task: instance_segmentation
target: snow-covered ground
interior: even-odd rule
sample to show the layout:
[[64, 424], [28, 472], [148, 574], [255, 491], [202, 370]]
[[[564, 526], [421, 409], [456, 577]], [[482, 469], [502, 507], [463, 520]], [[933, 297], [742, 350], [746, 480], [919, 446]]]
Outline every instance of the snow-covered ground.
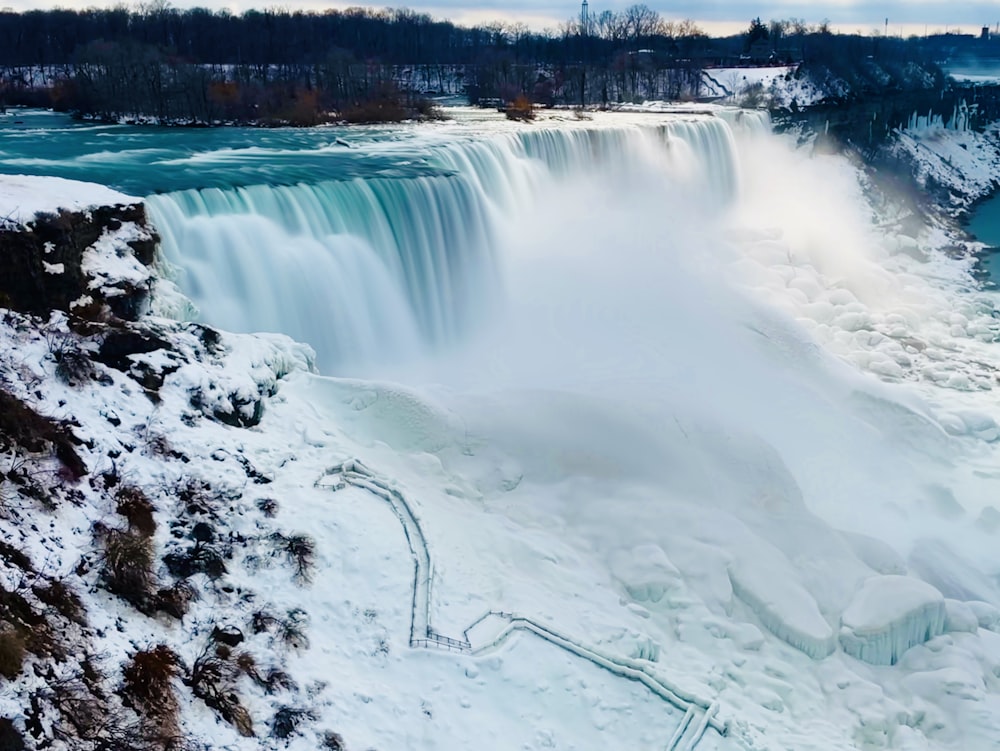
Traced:
[[18, 225], [27, 223], [39, 212], [57, 213], [61, 210], [80, 211], [96, 206], [124, 205], [138, 203], [140, 199], [128, 196], [101, 185], [45, 176], [5, 175], [0, 178], [0, 226]]
[[703, 96], [718, 97], [731, 104], [740, 104], [756, 89], [759, 103], [772, 107], [789, 107], [794, 102], [797, 107], [805, 107], [816, 103], [826, 95], [807, 77], [799, 74], [798, 65], [782, 66], [723, 68], [711, 68], [703, 70]]
[[[243, 737], [176, 680], [183, 730], [211, 749], [318, 748], [328, 728], [353, 749], [796, 749], [991, 749], [1000, 745], [1000, 561], [996, 556], [997, 377], [1000, 367], [993, 297], [973, 289], [967, 263], [938, 252], [951, 239], [940, 228], [905, 237], [889, 216], [873, 225], [857, 171], [839, 157], [810, 157], [769, 136], [747, 134], [739, 150], [742, 199], [717, 225], [708, 225], [680, 189], [669, 222], [642, 222], [663, 209], [655, 193], [614, 202], [599, 179], [567, 187], [561, 201], [537, 201], [518, 226], [520, 241], [511, 276], [518, 313], [449, 366], [435, 387], [319, 376], [308, 348], [280, 336], [214, 334], [199, 326], [158, 319], [72, 330], [61, 314], [40, 322], [11, 313], [0, 319], [0, 387], [52, 418], [71, 418], [90, 477], [75, 483], [44, 453], [29, 460], [33, 475], [57, 488], [51, 510], [0, 482], [0, 527], [40, 570], [79, 591], [89, 618], [71, 637], [90, 651], [108, 689], [121, 686], [121, 666], [136, 650], [166, 643], [189, 669], [208, 648], [214, 627], [239, 628], [244, 639], [224, 663], [254, 663], [227, 678], [260, 738]], [[189, 578], [200, 595], [183, 618], [140, 614], [102, 587], [93, 523], [123, 529], [128, 522], [116, 510], [116, 482], [140, 488], [156, 506], [156, 574], [162, 587], [173, 580], [160, 554], [210, 550], [222, 559], [226, 573], [200, 571]], [[0, 687], [0, 715], [32, 727], [30, 695], [42, 696], [42, 727], [55, 723], [51, 676], [27, 671]], [[165, 344], [121, 362], [100, 352], [121, 327]], [[953, 139], [921, 139], [927, 170], [943, 181]], [[272, 738], [275, 715], [288, 706], [311, 713], [287, 741]], [[310, 538], [315, 559], [296, 574], [288, 539]], [[78, 192], [15, 199], [48, 211]], [[82, 653], [60, 663], [58, 678], [72, 678], [83, 669]], [[83, 355], [87, 371], [67, 378], [67, 350]], [[5, 560], [2, 586], [16, 588], [24, 573]], [[292, 681], [257, 681], [271, 667], [286, 670]], [[984, 155], [967, 168], [976, 175], [992, 162]], [[79, 741], [57, 741], [51, 748], [80, 749]]]
[[919, 125], [902, 131], [893, 145], [894, 149], [913, 165], [916, 178], [926, 187], [930, 183], [945, 187], [950, 192], [948, 211], [955, 213], [968, 209], [973, 203], [991, 193], [1000, 181], [1000, 126], [993, 124], [980, 133], [972, 130], [958, 130], [944, 127], [940, 122], [928, 124], [926, 116]]

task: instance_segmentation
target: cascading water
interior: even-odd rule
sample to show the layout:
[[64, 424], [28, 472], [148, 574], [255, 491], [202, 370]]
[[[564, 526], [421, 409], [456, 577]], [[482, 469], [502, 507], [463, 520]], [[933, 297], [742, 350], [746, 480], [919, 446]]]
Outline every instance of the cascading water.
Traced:
[[489, 319], [504, 285], [497, 249], [518, 244], [519, 216], [534, 202], [545, 200], [559, 187], [599, 171], [627, 186], [633, 175], [656, 171], [719, 204], [732, 199], [740, 179], [731, 129], [724, 119], [692, 116], [650, 126], [550, 128], [424, 145], [417, 155], [429, 173], [422, 176], [360, 178], [283, 186], [259, 185], [226, 189], [188, 190], [149, 197], [150, 216], [161, 233], [164, 257], [179, 271], [178, 281], [200, 310], [203, 319], [226, 329], [281, 331], [315, 346], [323, 370], [340, 374], [370, 372], [379, 363], [404, 361], [429, 348], [449, 347]]

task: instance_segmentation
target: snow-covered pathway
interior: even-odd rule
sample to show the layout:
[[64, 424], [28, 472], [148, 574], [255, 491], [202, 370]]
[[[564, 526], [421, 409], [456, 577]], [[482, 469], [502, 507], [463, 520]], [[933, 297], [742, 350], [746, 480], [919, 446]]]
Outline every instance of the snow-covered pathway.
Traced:
[[[433, 566], [429, 548], [418, 518], [403, 494], [377, 475], [357, 458], [331, 467], [315, 484], [338, 492], [349, 485], [365, 490], [387, 502], [400, 522], [414, 561], [413, 594], [409, 643], [412, 648], [436, 648], [479, 656], [496, 649], [518, 630], [530, 633], [617, 676], [640, 683], [661, 699], [685, 713], [675, 732], [665, 747], [667, 751], [694, 751], [709, 726], [723, 736], [727, 734], [728, 724], [717, 717], [720, 704], [692, 695], [651, 670], [648, 662], [604, 654], [529, 617], [492, 609], [463, 629], [463, 639], [447, 637], [435, 631], [431, 625], [430, 594], [433, 582]], [[472, 633], [479, 635], [474, 644]]]

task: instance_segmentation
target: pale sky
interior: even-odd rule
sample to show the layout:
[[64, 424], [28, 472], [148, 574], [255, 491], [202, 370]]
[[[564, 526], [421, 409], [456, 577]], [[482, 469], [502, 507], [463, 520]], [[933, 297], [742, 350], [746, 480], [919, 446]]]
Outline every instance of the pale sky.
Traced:
[[[828, 19], [837, 31], [870, 33], [873, 29], [884, 30], [887, 17], [890, 34], [919, 34], [949, 31], [977, 34], [984, 24], [995, 28], [1000, 21], [1000, 0], [824, 0], [818, 1], [796, 0], [646, 0], [646, 4], [668, 19], [693, 19], [711, 34], [735, 33], [745, 29], [751, 19], [758, 16], [763, 20], [796, 17], [812, 24]], [[403, 7], [467, 25], [495, 20], [525, 23], [534, 29], [555, 28], [563, 21], [579, 15], [580, 3], [576, 0], [443, 0], [375, 3], [309, 0], [170, 0], [173, 6], [183, 8], [198, 6], [229, 9], [237, 14], [249, 8], [271, 7], [310, 10], [356, 6]], [[82, 7], [118, 4], [119, 0], [0, 0], [3, 5], [19, 10], [50, 7]], [[590, 10], [592, 17], [604, 10], [622, 10], [635, 0], [592, 0]]]

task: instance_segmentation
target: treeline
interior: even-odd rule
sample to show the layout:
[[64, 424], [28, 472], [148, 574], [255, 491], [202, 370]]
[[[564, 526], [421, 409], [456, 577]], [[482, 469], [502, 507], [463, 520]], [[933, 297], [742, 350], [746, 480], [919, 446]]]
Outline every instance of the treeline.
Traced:
[[163, 123], [186, 124], [249, 123], [268, 125], [316, 125], [334, 118], [351, 122], [387, 122], [438, 116], [430, 100], [413, 89], [399, 86], [392, 66], [356, 62], [352, 57], [334, 52], [318, 64], [238, 65], [190, 63], [151, 46], [128, 42], [93, 42], [80, 50], [71, 75], [57, 81], [47, 92], [53, 108], [107, 121], [154, 119]]
[[[151, 117], [163, 120], [207, 123], [233, 121], [311, 123], [333, 116], [357, 120], [402, 118], [431, 112], [421, 94], [464, 91], [471, 102], [502, 103], [524, 96], [540, 104], [600, 104], [647, 99], [700, 98], [703, 67], [803, 62], [816, 78], [833, 77], [866, 89], [935, 85], [927, 46], [920, 41], [836, 35], [824, 24], [810, 25], [799, 19], [751, 22], [745, 33], [713, 40], [691, 21], [668, 21], [644, 4], [598, 14], [590, 20], [572, 19], [553, 29], [537, 33], [523, 24], [496, 23], [467, 28], [411, 11], [358, 8], [320, 12], [251, 9], [239, 15], [200, 8], [179, 10], [160, 0], [133, 8], [0, 12], [0, 102], [47, 104], [85, 116], [111, 119]], [[56, 75], [54, 81], [24, 73], [27, 65]]]
[[311, 12], [279, 10], [249, 10], [239, 15], [200, 8], [179, 11], [160, 0], [132, 10], [120, 5], [111, 9], [0, 11], [0, 66], [72, 64], [81, 48], [96, 41], [150, 45], [189, 62], [224, 64], [294, 64], [319, 62], [335, 49], [359, 59], [394, 65], [444, 64], [463, 65], [476, 64], [483, 53], [509, 54], [513, 63], [579, 61], [584, 54], [602, 56], [625, 47], [646, 47], [683, 54], [703, 53], [705, 35], [693, 22], [667, 22], [646, 6], [639, 3], [623, 11], [601, 13], [585, 35], [588, 43], [580, 44], [580, 22], [571, 21], [554, 30], [532, 33], [524, 23], [495, 23], [467, 28], [408, 10], [357, 8]]

